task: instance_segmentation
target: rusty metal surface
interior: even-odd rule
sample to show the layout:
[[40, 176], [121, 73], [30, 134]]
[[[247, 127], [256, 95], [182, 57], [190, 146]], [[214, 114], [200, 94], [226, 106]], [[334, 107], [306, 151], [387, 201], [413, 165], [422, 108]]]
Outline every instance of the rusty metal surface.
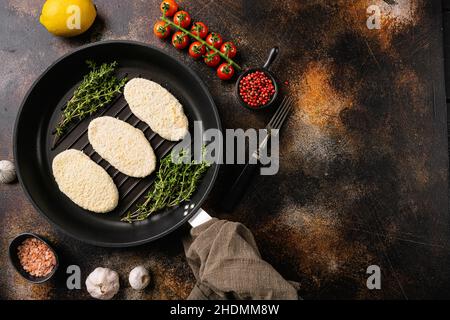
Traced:
[[[258, 177], [235, 212], [225, 215], [215, 204], [226, 188], [227, 168], [223, 170], [206, 208], [214, 215], [245, 223], [254, 233], [264, 258], [275, 266], [286, 278], [302, 282], [300, 293], [304, 298], [417, 298], [450, 297], [450, 230], [447, 195], [448, 167], [445, 102], [442, 57], [441, 18], [439, 1], [398, 1], [394, 8], [381, 1], [315, 1], [225, 0], [187, 1], [180, 1], [196, 19], [205, 21], [212, 29], [237, 42], [241, 64], [248, 67], [261, 64], [272, 45], [279, 45], [283, 53], [273, 70], [284, 84], [282, 89], [296, 99], [296, 108], [281, 136], [280, 171], [276, 176]], [[194, 279], [185, 260], [180, 240], [188, 231], [187, 227], [159, 241], [138, 248], [116, 249], [97, 248], [76, 241], [55, 230], [34, 210], [17, 183], [13, 185], [0, 185], [0, 297], [11, 299], [64, 299], [89, 298], [85, 290], [66, 291], [64, 265], [79, 264], [84, 277], [97, 266], [108, 266], [121, 273], [122, 287], [118, 299], [166, 299], [185, 298], [194, 284]], [[153, 37], [151, 27], [159, 14], [159, 1], [96, 0], [100, 18], [88, 33], [74, 39], [59, 39], [48, 34], [38, 21], [42, 0], [5, 0], [0, 9], [0, 159], [12, 159], [12, 142], [13, 125], [21, 100], [36, 77], [57, 58], [82, 44], [106, 39], [132, 39], [155, 45], [193, 68], [207, 84], [219, 108], [224, 128], [263, 127], [270, 115], [250, 112], [239, 107], [232, 95], [233, 85], [219, 81], [211, 70]], [[9, 242], [17, 233], [32, 231], [49, 238], [55, 245], [63, 260], [61, 269], [56, 280], [43, 285], [30, 285], [17, 274], [8, 262], [7, 249]], [[142, 293], [135, 293], [127, 284], [127, 274], [136, 264], [146, 264], [153, 274], [153, 285]], [[366, 268], [372, 264], [380, 265], [382, 272], [382, 289], [370, 291], [366, 286]], [[368, 30], [366, 8], [376, 2], [382, 9], [382, 30]]]

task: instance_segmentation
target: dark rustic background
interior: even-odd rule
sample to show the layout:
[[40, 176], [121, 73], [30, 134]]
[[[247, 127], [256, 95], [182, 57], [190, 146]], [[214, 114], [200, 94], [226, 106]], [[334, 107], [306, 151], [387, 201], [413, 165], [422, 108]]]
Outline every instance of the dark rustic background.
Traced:
[[[445, 104], [442, 34], [442, 11], [440, 1], [396, 0], [395, 6], [381, 0], [333, 1], [303, 0], [272, 1], [268, 0], [186, 0], [179, 2], [195, 17], [238, 44], [241, 64], [248, 67], [262, 64], [271, 46], [278, 45], [283, 53], [272, 69], [284, 84], [282, 89], [296, 100], [296, 108], [283, 131], [281, 139], [280, 172], [275, 176], [257, 177], [239, 207], [232, 214], [224, 214], [216, 204], [227, 187], [228, 168], [223, 168], [216, 187], [207, 204], [207, 210], [215, 216], [245, 223], [254, 233], [263, 255], [284, 277], [301, 282], [300, 294], [305, 298], [450, 298], [450, 233], [448, 202], [447, 114]], [[83, 278], [97, 266], [107, 266], [121, 273], [122, 287], [118, 299], [168, 299], [185, 298], [194, 284], [194, 279], [185, 260], [180, 240], [188, 231], [187, 227], [159, 241], [138, 248], [116, 249], [97, 248], [74, 240], [53, 228], [34, 210], [17, 183], [0, 187], [0, 297], [11, 299], [72, 299], [89, 297], [85, 290], [69, 291], [65, 289], [64, 269], [67, 264], [79, 264], [83, 271]], [[109, 39], [130, 39], [152, 44], [187, 64], [206, 82], [219, 108], [224, 128], [264, 127], [270, 115], [250, 112], [239, 107], [232, 97], [233, 84], [219, 81], [211, 70], [152, 36], [152, 26], [159, 15], [159, 1], [96, 0], [99, 16], [90, 32], [75, 39], [62, 39], [51, 36], [38, 22], [42, 0], [4, 0], [0, 9], [0, 159], [12, 159], [13, 126], [20, 103], [31, 84], [55, 59], [86, 43]], [[9, 242], [15, 235], [26, 231], [37, 232], [53, 241], [63, 260], [57, 279], [43, 285], [30, 285], [17, 274], [8, 262], [7, 251]], [[141, 294], [128, 288], [127, 273], [137, 264], [144, 264], [152, 270], [153, 285]], [[380, 265], [382, 272], [382, 289], [370, 291], [366, 287], [366, 268], [372, 264]], [[382, 30], [368, 30], [366, 9], [371, 4], [378, 4], [382, 10]]]

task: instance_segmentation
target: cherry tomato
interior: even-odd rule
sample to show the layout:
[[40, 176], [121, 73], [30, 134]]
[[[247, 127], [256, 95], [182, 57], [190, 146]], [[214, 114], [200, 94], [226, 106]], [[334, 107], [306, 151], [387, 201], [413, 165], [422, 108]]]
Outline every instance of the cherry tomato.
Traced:
[[206, 48], [201, 42], [197, 41], [191, 44], [189, 48], [189, 54], [192, 58], [197, 59], [198, 59], [204, 55], [205, 55], [206, 52]]
[[161, 39], [163, 39], [167, 38], [170, 34], [170, 28], [168, 24], [167, 24], [163, 21], [157, 21], [154, 26], [153, 31], [156, 36]]
[[184, 33], [180, 31], [178, 31], [174, 33], [172, 37], [172, 43], [174, 47], [180, 50], [186, 48], [189, 43], [189, 39], [187, 35]]
[[233, 66], [228, 64], [229, 63], [223, 63], [218, 67], [217, 72], [217, 76], [222, 80], [228, 80], [232, 78], [235, 72]]
[[212, 32], [214, 33], [211, 33], [207, 36], [206, 41], [209, 45], [211, 45], [218, 49], [220, 48], [223, 42], [223, 40], [220, 34], [216, 33]]
[[220, 51], [231, 59], [235, 57], [237, 52], [237, 49], [235, 45], [231, 42], [226, 42], [221, 46]]
[[211, 52], [210, 50], [206, 56], [205, 55], [204, 61], [206, 64], [207, 65], [211, 67], [215, 67], [219, 64], [221, 60], [219, 55], [215, 52], [211, 50]]
[[182, 28], [186, 28], [190, 25], [191, 21], [191, 18], [188, 12], [184, 11], [179, 11], [175, 13], [173, 20], [173, 22], [177, 25], [181, 26]]
[[195, 22], [192, 27], [191, 30], [191, 31], [193, 34], [198, 36], [203, 39], [207, 36], [208, 32], [208, 27], [202, 22]]
[[178, 4], [173, 0], [165, 0], [161, 2], [160, 8], [162, 13], [165, 13], [165, 16], [170, 17], [172, 17], [178, 10]]

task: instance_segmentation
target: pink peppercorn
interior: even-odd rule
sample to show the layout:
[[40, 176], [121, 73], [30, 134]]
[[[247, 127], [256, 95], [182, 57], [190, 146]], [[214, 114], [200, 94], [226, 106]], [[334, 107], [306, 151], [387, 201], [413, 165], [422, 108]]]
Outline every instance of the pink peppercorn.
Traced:
[[271, 79], [265, 73], [260, 71], [256, 71], [248, 74], [240, 80], [239, 85], [239, 93], [242, 99], [247, 105], [251, 107], [256, 108], [263, 106], [270, 102], [272, 98], [275, 93], [275, 87]]

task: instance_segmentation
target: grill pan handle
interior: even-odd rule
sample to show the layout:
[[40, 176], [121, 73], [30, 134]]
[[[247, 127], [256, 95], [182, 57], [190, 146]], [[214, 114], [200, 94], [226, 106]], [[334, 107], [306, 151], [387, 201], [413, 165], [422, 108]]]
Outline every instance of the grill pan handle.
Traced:
[[188, 221], [189, 223], [193, 228], [198, 226], [212, 219], [212, 218], [207, 212], [200, 208], [194, 216]]

